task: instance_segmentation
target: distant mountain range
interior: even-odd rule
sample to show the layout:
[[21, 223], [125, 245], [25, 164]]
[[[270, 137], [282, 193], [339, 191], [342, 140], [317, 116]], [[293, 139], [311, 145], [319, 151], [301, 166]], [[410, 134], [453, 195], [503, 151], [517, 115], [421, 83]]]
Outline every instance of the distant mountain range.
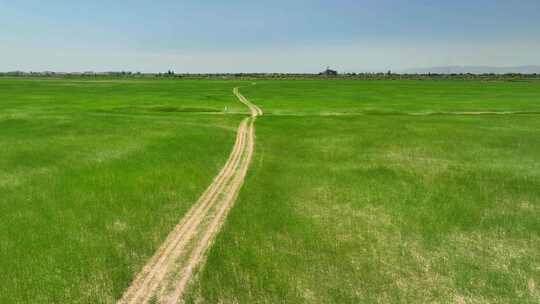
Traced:
[[423, 68], [416, 68], [408, 69], [403, 72], [407, 73], [411, 73], [426, 74], [430, 73], [443, 74], [453, 74], [451, 73], [460, 74], [468, 73], [475, 74], [482, 74], [486, 73], [503, 74], [510, 73], [533, 74], [535, 73], [540, 74], [540, 66], [529, 65], [529, 66], [500, 67], [484, 66], [446, 66]]

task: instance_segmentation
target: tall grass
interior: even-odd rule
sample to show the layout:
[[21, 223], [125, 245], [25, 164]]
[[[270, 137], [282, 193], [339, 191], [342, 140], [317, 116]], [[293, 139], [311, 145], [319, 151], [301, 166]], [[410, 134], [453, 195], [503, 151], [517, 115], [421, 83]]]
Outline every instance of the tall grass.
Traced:
[[227, 158], [234, 141], [236, 128], [241, 116], [227, 116], [179, 112], [110, 110], [131, 105], [212, 108], [221, 111], [222, 106], [232, 104], [231, 91], [234, 83], [194, 82], [111, 83], [76, 82], [65, 80], [42, 81], [1, 79], [0, 96], [0, 208], [0, 303], [112, 303], [119, 297], [134, 275], [152, 254], [173, 227], [209, 184]]
[[[266, 116], [257, 121], [257, 145], [252, 167], [239, 198], [208, 257], [208, 262], [187, 297], [189, 303], [523, 303], [537, 303], [540, 299], [540, 174], [540, 120], [538, 115], [475, 116], [459, 115], [415, 116], [364, 115], [340, 117], [294, 116], [290, 117]], [[295, 92], [296, 82], [289, 82], [282, 95], [278, 94], [265, 104], [276, 111], [293, 111], [295, 103], [288, 109], [289, 94], [305, 94], [301, 83]], [[332, 96], [325, 94], [311, 104], [309, 98], [298, 102], [306, 106], [299, 111], [323, 111], [334, 106]], [[338, 82], [329, 83], [341, 96], [355, 92], [338, 92], [345, 84]], [[526, 108], [535, 108], [538, 104], [531, 100]], [[308, 97], [318, 94], [315, 89], [305, 93]], [[260, 96], [269, 89], [260, 84]], [[360, 90], [367, 84], [359, 83], [356, 89]], [[325, 97], [328, 103], [318, 105]]]

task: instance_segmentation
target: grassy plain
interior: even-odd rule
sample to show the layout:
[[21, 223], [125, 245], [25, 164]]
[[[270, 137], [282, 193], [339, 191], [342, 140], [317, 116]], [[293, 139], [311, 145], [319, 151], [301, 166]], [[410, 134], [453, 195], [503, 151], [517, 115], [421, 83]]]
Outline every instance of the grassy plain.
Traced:
[[233, 82], [205, 81], [74, 80], [62, 79], [18, 79], [0, 78], [0, 227], [0, 303], [114, 303], [139, 269], [154, 252], [172, 228], [210, 183], [225, 161], [230, 151], [241, 115], [220, 115], [226, 106], [230, 112], [243, 110], [232, 94]]
[[431, 113], [463, 111], [484, 111], [535, 112], [540, 113], [540, 81], [535, 80], [521, 81], [414, 80], [359, 81], [355, 80], [331, 80], [287, 80], [257, 81], [257, 86], [247, 87], [242, 90], [253, 102], [261, 106], [265, 113], [277, 115], [292, 115], [350, 113], [358, 114]]
[[[242, 93], [266, 112], [256, 123], [256, 149], [248, 177], [224, 227], [210, 251], [208, 260], [187, 295], [188, 302], [219, 303], [450, 303], [538, 303], [540, 295], [540, 114], [540, 83], [536, 81], [438, 81], [258, 80], [256, 86], [241, 88]], [[246, 110], [231, 93], [242, 82], [205, 80], [51, 79], [0, 78], [0, 227], [0, 303], [112, 303], [218, 171], [232, 147], [236, 127]], [[493, 112], [529, 113], [500, 115], [449, 115], [442, 112]]]
[[[540, 295], [540, 117], [535, 114], [503, 115], [405, 115], [412, 112], [467, 111], [515, 111], [532, 112], [540, 110], [540, 83], [442, 81], [392, 81], [370, 82], [336, 81], [279, 81], [259, 82], [257, 86], [243, 89], [244, 95], [267, 112], [256, 124], [257, 143], [255, 158], [239, 198], [211, 251], [206, 265], [188, 295], [187, 302], [202, 303], [539, 303]], [[344, 116], [318, 116], [338, 112]]]

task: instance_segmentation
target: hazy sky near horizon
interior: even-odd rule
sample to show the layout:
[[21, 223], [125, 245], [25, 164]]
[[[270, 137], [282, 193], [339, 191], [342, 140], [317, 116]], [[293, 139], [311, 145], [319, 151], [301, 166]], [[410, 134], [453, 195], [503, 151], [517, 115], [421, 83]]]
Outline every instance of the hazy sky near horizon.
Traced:
[[119, 70], [154, 72], [172, 69], [178, 72], [316, 72], [328, 65], [346, 72], [401, 70], [417, 67], [456, 65], [480, 65], [499, 66], [540, 65], [540, 0], [534, 0], [422, 0], [258, 0], [201, 0], [197, 1], [167, 0], [144, 1], [130, 0], [101, 1], [21, 0], [16, 1], [0, 0], [0, 70], [108, 71]]

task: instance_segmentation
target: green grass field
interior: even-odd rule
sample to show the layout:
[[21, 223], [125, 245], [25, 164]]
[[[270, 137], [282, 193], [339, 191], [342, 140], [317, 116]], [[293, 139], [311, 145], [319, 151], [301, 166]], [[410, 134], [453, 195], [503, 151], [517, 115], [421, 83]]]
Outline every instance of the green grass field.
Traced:
[[[540, 110], [540, 83], [403, 81], [360, 82], [348, 81], [283, 81], [279, 82], [260, 82], [257, 86], [244, 89], [248, 97], [269, 113], [257, 121], [257, 143], [255, 159], [242, 193], [210, 255], [206, 266], [188, 296], [189, 302], [219, 303], [539, 303], [540, 297], [540, 117], [536, 115], [377, 115], [463, 111], [515, 111], [532, 112]], [[347, 116], [317, 116], [329, 113], [352, 114]]]
[[490, 111], [529, 112], [540, 113], [540, 81], [474, 81], [458, 80], [434, 81], [424, 80], [418, 81], [410, 80], [362, 81], [352, 80], [275, 80], [271, 81], [258, 81], [258, 86], [248, 87], [242, 90], [253, 102], [259, 105], [267, 114], [284, 115], [331, 114], [341, 113], [360, 114], [431, 113], [465, 111]]
[[[218, 172], [229, 154], [241, 115], [215, 115], [207, 111], [222, 111], [226, 105], [231, 111], [241, 109], [231, 92], [234, 82], [113, 81], [95, 82], [89, 81], [0, 79], [0, 271], [0, 303], [87, 303], [114, 302], [138, 270]], [[187, 109], [188, 113], [160, 109]]]
[[[186, 298], [189, 303], [538, 303], [540, 299], [540, 114], [540, 82], [436, 81], [260, 80], [257, 85], [241, 88], [243, 94], [266, 112], [256, 123], [256, 146], [254, 158], [239, 197]], [[0, 303], [112, 303], [119, 297], [134, 275], [213, 178], [226, 159], [233, 144], [236, 126], [247, 111], [230, 92], [243, 82], [200, 80], [101, 80], [0, 78], [0, 226]], [[505, 115], [458, 115], [445, 112], [513, 112]]]

